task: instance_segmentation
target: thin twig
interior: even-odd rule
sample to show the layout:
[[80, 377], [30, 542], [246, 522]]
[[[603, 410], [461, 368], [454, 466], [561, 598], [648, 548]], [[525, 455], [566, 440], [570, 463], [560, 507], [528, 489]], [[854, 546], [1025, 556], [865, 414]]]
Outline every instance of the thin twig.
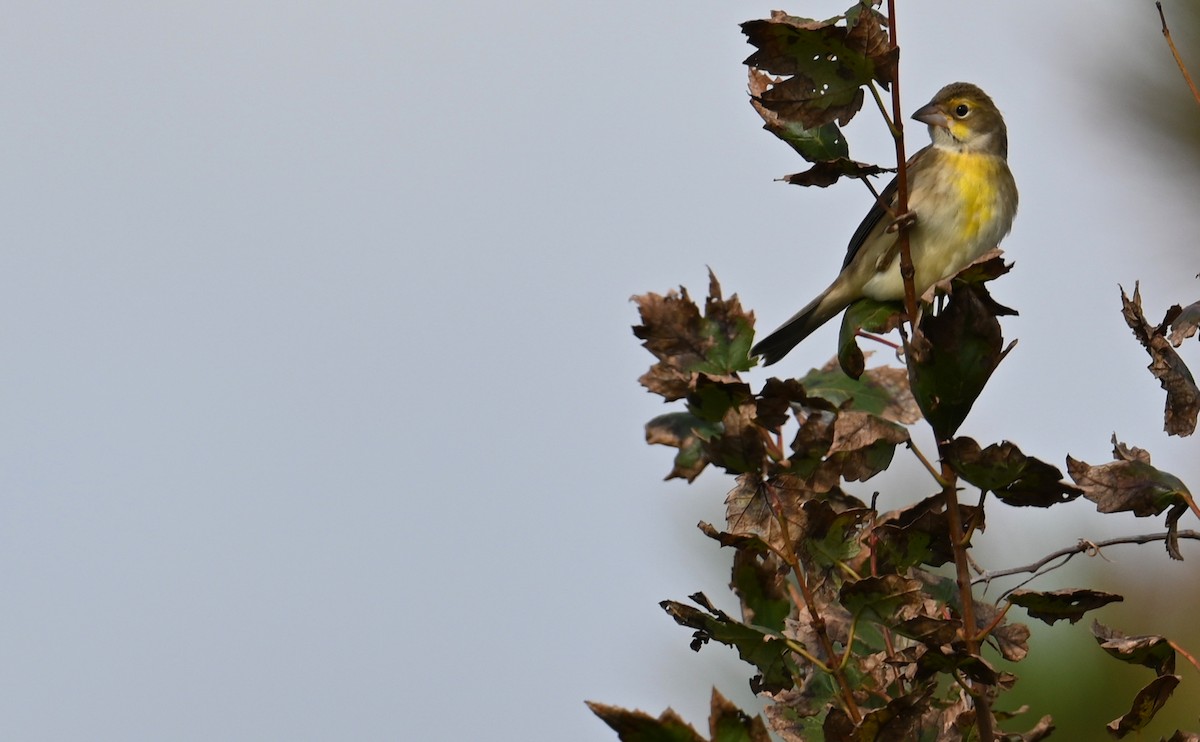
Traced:
[[[838, 656], [829, 637], [824, 619], [820, 614], [815, 597], [804, 575], [804, 571], [794, 550], [788, 549], [777, 551], [779, 555], [791, 569], [801, 593], [802, 599], [809, 612], [811, 619], [811, 626], [819, 641], [822, 649], [830, 664], [828, 670], [833, 676], [839, 688], [841, 699], [850, 718], [856, 725], [862, 721], [862, 715], [842, 667], [832, 664]], [[773, 513], [780, 528], [784, 544], [792, 543], [788, 532], [787, 519], [773, 496], [771, 502]]]
[[1185, 650], [1178, 644], [1175, 641], [1168, 639], [1168, 644], [1177, 652], [1181, 654], [1195, 667], [1200, 671], [1200, 663], [1198, 663], [1195, 657]]
[[1160, 16], [1162, 27], [1162, 33], [1166, 39], [1173, 56], [1191, 91], [1195, 100], [1200, 104], [1200, 94], [1187, 69], [1172, 39], [1165, 17], [1161, 2], [1156, 2], [1156, 7]]
[[[973, 584], [988, 583], [995, 579], [1018, 574], [1030, 573], [1037, 577], [1045, 574], [1064, 565], [1077, 554], [1090, 553], [1097, 556], [1101, 549], [1109, 546], [1121, 544], [1142, 544], [1166, 540], [1170, 534], [1164, 533], [1148, 534], [1115, 538], [1099, 542], [1081, 540], [1074, 546], [1058, 550], [1030, 564], [1006, 569], [984, 572], [973, 580]], [[1195, 540], [1200, 540], [1200, 532], [1192, 530], [1177, 531], [1177, 537]], [[1063, 561], [1045, 570], [1041, 569], [1051, 562], [1062, 557]]]
[[907, 448], [916, 456], [919, 461], [940, 485], [944, 485], [941, 473], [937, 470], [929, 460], [920, 450], [910, 438], [906, 443]]
[[[888, 15], [889, 41], [892, 48], [896, 50], [896, 73], [891, 81], [892, 118], [889, 124], [893, 136], [897, 161], [897, 173], [896, 214], [901, 217], [909, 213], [908, 202], [907, 161], [905, 153], [903, 117], [901, 102], [899, 76], [899, 51], [895, 4], [895, 0], [888, 0]], [[905, 291], [905, 307], [910, 324], [915, 332], [917, 299], [913, 280], [915, 275], [908, 232], [910, 225], [897, 221], [898, 229], [897, 239], [900, 255], [900, 271]]]

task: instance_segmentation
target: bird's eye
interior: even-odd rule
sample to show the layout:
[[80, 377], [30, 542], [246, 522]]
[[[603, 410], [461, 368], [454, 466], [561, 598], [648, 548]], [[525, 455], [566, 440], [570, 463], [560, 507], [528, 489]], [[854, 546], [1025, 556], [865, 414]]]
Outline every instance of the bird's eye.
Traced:
[[969, 105], [964, 104], [960, 104], [954, 109], [954, 113], [956, 117], [961, 118], [967, 116], [970, 111]]

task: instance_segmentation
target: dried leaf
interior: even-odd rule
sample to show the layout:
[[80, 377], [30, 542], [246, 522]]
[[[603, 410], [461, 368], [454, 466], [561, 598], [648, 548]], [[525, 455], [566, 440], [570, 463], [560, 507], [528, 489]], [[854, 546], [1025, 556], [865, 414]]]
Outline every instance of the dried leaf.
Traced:
[[1182, 678], [1177, 675], [1161, 675], [1147, 685], [1136, 695], [1129, 712], [1108, 724], [1107, 728], [1110, 734], [1119, 739], [1146, 726], [1163, 706], [1179, 683]]
[[756, 406], [756, 421], [758, 425], [771, 430], [777, 429], [784, 425], [791, 416], [792, 406], [809, 403], [806, 389], [801, 380], [792, 379], [782, 380], [772, 377], [767, 380], [757, 397]]
[[1052, 625], [1059, 620], [1065, 619], [1074, 624], [1088, 611], [1100, 608], [1110, 603], [1124, 601], [1123, 596], [1089, 589], [1064, 589], [1048, 592], [1016, 590], [1007, 595], [1011, 603], [1025, 608], [1029, 615]]
[[761, 718], [749, 716], [717, 691], [714, 686], [711, 704], [710, 721], [710, 735], [713, 742], [770, 742], [770, 736]]
[[694, 481], [707, 465], [709, 461], [704, 452], [703, 437], [711, 437], [719, 433], [719, 427], [713, 423], [705, 421], [688, 412], [676, 412], [657, 416], [645, 425], [646, 443], [666, 445], [679, 449], [674, 460], [674, 466], [665, 479], [684, 478], [689, 482]]
[[639, 380], [644, 387], [670, 401], [686, 397], [695, 371], [719, 378], [726, 378], [739, 371], [748, 370], [752, 365], [748, 353], [753, 333], [753, 312], [744, 312], [736, 295], [724, 300], [717, 278], [710, 272], [710, 290], [703, 317], [685, 288], [662, 295], [652, 293], [634, 297], [643, 323], [633, 327], [633, 333], [658, 360]]
[[890, 626], [898, 621], [901, 607], [918, 605], [923, 597], [920, 583], [897, 575], [885, 575], [877, 577], [866, 577], [859, 580], [845, 583], [840, 590], [839, 599], [843, 606], [856, 617], [863, 617]]
[[673, 710], [669, 708], [657, 719], [641, 711], [632, 711], [587, 700], [588, 707], [619, 735], [621, 742], [647, 742], [658, 740], [665, 742], [707, 742]]
[[1159, 514], [1171, 506], [1185, 505], [1191, 496], [1185, 485], [1175, 476], [1154, 467], [1149, 463], [1149, 455], [1139, 449], [1128, 450], [1114, 437], [1116, 461], [1096, 467], [1067, 456], [1067, 471], [1077, 485], [1083, 489], [1086, 498], [1096, 503], [1098, 511], [1104, 513], [1130, 511], [1140, 518]]
[[1097, 621], [1093, 621], [1092, 632], [1100, 647], [1110, 656], [1127, 663], [1140, 665], [1153, 669], [1160, 675], [1174, 674], [1176, 659], [1175, 651], [1165, 637], [1156, 635], [1128, 636], [1121, 632], [1101, 624]]
[[872, 8], [856, 13], [853, 24], [837, 25], [840, 18], [820, 21], [790, 16], [778, 11], [773, 12], [770, 19], [750, 21], [741, 25], [749, 43], [758, 49], [745, 60], [746, 65], [771, 74], [786, 76], [753, 98], [764, 108], [774, 113], [784, 122], [794, 122], [806, 129], [814, 129], [837, 120], [844, 124], [861, 108], [864, 97], [862, 87], [874, 79], [886, 85], [894, 74], [896, 51], [889, 47], [883, 16]]
[[[943, 499], [940, 492], [906, 508], [887, 513], [880, 517], [873, 532], [877, 540], [878, 569], [882, 572], [902, 572], [920, 563], [935, 567], [953, 561], [953, 551], [950, 544], [948, 519], [943, 509]], [[983, 530], [983, 512], [974, 506], [959, 505], [965, 523], [979, 518], [976, 529]]]
[[[1170, 323], [1171, 332], [1168, 339], [1174, 347], [1179, 347], [1183, 341], [1195, 335], [1200, 324], [1200, 302], [1195, 302], [1187, 307], [1180, 309], [1178, 314], [1174, 317]], [[1176, 309], [1178, 305], [1172, 309]]]
[[1164, 430], [1171, 435], [1184, 436], [1191, 435], [1195, 430], [1200, 410], [1200, 391], [1187, 367], [1166, 338], [1163, 326], [1154, 327], [1145, 320], [1142, 308], [1139, 285], [1135, 284], [1135, 291], [1131, 301], [1121, 289], [1124, 318], [1138, 340], [1153, 360], [1148, 368], [1167, 393], [1165, 412]]

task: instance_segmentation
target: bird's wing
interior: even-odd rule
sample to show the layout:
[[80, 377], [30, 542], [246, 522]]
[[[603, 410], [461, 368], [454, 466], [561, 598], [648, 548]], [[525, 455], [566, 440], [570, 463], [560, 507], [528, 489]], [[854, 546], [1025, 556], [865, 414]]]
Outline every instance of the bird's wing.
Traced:
[[[887, 215], [887, 211], [882, 204], [894, 209], [897, 188], [897, 181], [894, 177], [882, 191], [850, 239], [847, 253], [842, 268], [846, 268], [850, 264], [870, 235], [880, 224]], [[908, 164], [915, 162], [928, 146], [909, 158]]]
[[887, 211], [882, 204], [887, 204], [889, 208], [894, 207], [897, 185], [897, 181], [894, 177], [883, 190], [875, 201], [850, 239], [846, 256], [842, 268], [849, 266], [871, 233], [887, 215]]

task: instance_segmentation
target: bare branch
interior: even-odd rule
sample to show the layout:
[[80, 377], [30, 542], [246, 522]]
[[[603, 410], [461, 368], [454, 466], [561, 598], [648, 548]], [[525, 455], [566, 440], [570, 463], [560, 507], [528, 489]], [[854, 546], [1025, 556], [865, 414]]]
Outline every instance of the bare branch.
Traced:
[[1200, 104], [1200, 92], [1195, 84], [1192, 80], [1172, 39], [1165, 17], [1161, 2], [1156, 2], [1156, 6], [1162, 23], [1162, 32], [1167, 42], [1176, 62], [1182, 73], [1192, 93], [1195, 100]]
[[[1109, 546], [1121, 544], [1142, 544], [1166, 540], [1170, 535], [1166, 532], [1162, 533], [1120, 537], [1098, 542], [1081, 540], [1074, 546], [1058, 550], [1028, 565], [1000, 570], [984, 572], [972, 580], [972, 584], [989, 584], [994, 579], [1019, 574], [1030, 573], [1036, 578], [1064, 565], [1077, 554], [1086, 553], [1093, 556], [1100, 555], [1100, 550]], [[1200, 532], [1192, 530], [1181, 530], [1176, 534], [1180, 538], [1200, 540]], [[1064, 560], [1047, 568], [1042, 568], [1057, 559]]]

